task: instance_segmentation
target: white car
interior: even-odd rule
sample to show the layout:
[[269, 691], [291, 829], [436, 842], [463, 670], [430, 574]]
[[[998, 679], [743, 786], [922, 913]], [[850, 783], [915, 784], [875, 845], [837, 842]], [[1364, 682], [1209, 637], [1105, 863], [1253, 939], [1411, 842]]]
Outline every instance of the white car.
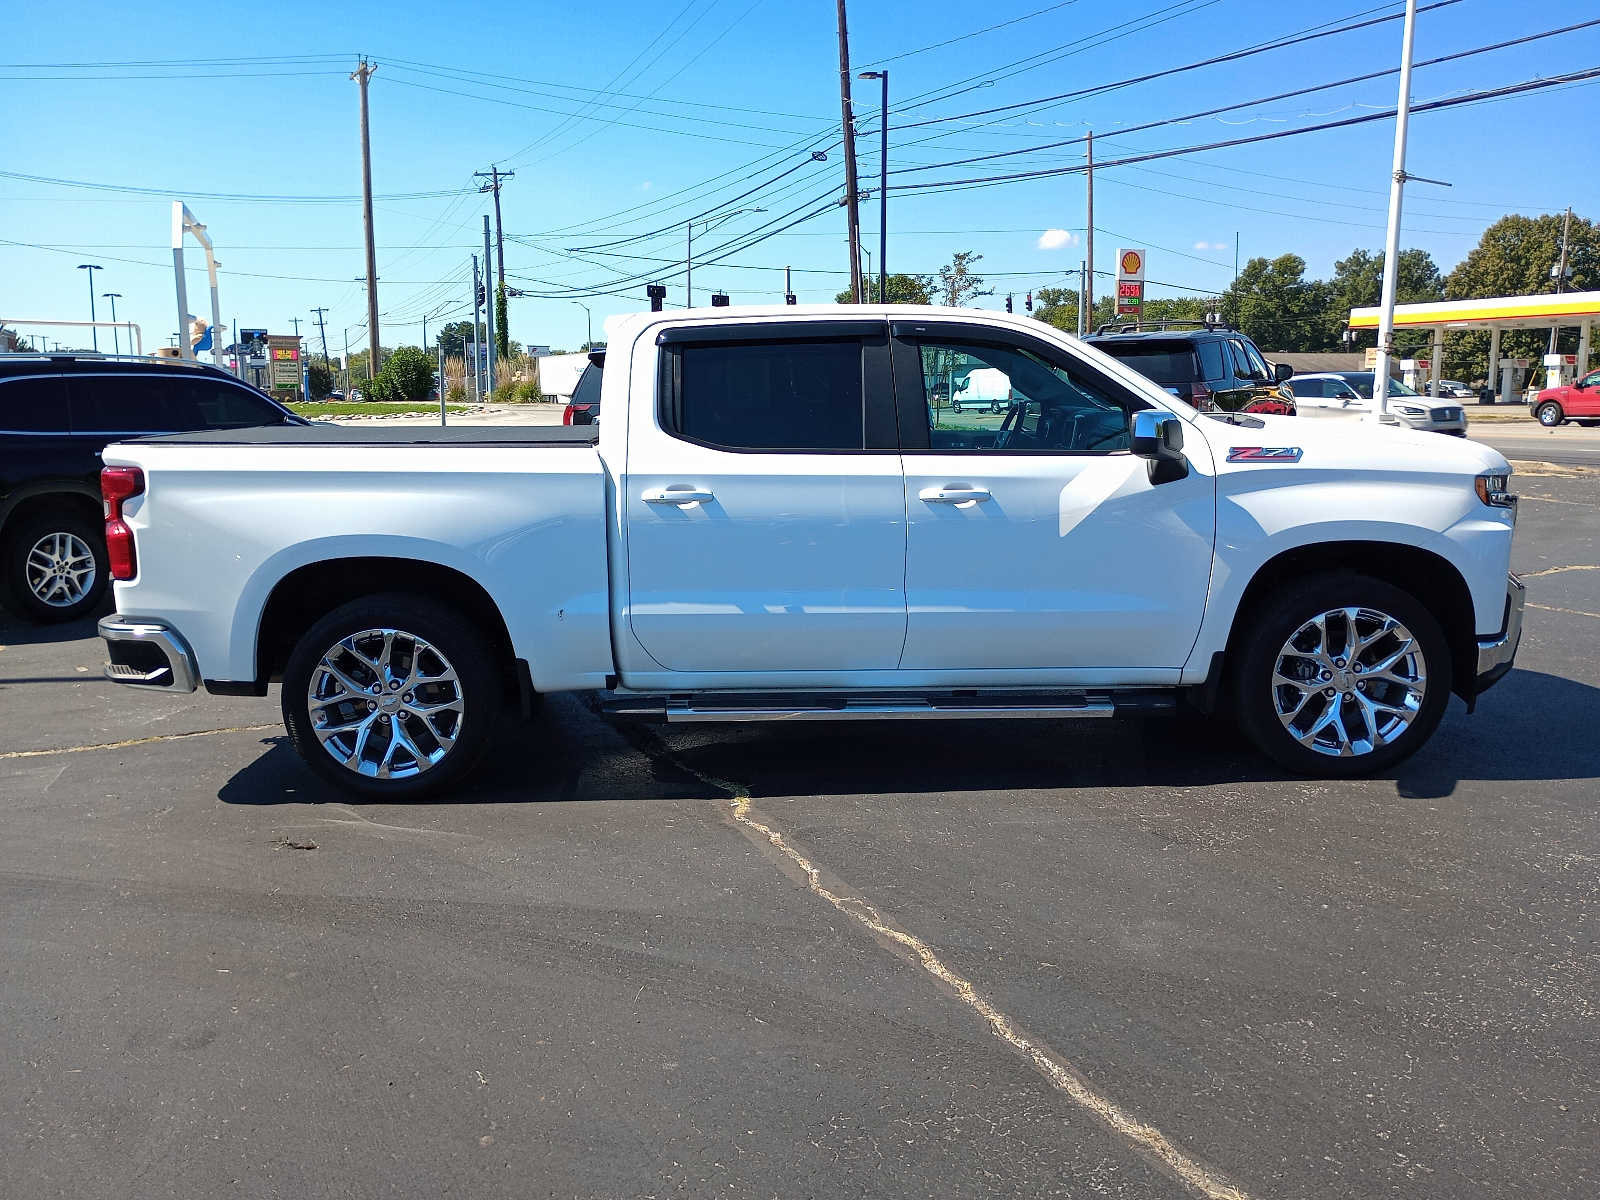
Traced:
[[[112, 680], [148, 687], [260, 695], [277, 679], [291, 743], [320, 776], [371, 797], [450, 793], [487, 749], [498, 710], [536, 693], [589, 690], [614, 714], [676, 722], [1091, 718], [1193, 707], [1231, 711], [1262, 750], [1291, 771], [1337, 777], [1390, 767], [1428, 740], [1454, 691], [1470, 703], [1512, 667], [1525, 592], [1508, 570], [1516, 511], [1505, 458], [1489, 447], [1361, 423], [1197, 412], [1133, 370], [1036, 320], [965, 309], [777, 306], [613, 317], [600, 381], [607, 420], [590, 427], [302, 428], [186, 434], [107, 447], [103, 482], [118, 614], [101, 622]], [[999, 425], [935, 426], [927, 400], [939, 364], [961, 359], [1004, 374], [1013, 401]]]
[[[1295, 396], [1297, 410], [1306, 415], [1325, 415], [1330, 412], [1364, 415], [1372, 410], [1373, 372], [1316, 373], [1294, 376], [1288, 384]], [[1396, 380], [1390, 379], [1387, 410], [1400, 421], [1415, 430], [1464, 436], [1468, 427], [1465, 411], [1459, 402], [1431, 400]]]

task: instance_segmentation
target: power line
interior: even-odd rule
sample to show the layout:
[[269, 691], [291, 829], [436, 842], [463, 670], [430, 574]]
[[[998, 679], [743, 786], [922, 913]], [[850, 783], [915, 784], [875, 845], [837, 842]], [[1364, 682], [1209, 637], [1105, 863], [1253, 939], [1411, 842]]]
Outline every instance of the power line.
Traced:
[[1079, 0], [1061, 0], [1061, 1], [1005, 21], [921, 47], [855, 65], [854, 70], [861, 70], [882, 65], [943, 48], [1005, 28], [1075, 4]]
[[[64, 187], [110, 192], [168, 197], [184, 196], [190, 199], [314, 204], [361, 202], [363, 195], [303, 195], [206, 192], [180, 187], [150, 187], [61, 178], [0, 170], [0, 177]], [[387, 194], [373, 198], [387, 200], [426, 199], [456, 195], [455, 191], [440, 190]]]

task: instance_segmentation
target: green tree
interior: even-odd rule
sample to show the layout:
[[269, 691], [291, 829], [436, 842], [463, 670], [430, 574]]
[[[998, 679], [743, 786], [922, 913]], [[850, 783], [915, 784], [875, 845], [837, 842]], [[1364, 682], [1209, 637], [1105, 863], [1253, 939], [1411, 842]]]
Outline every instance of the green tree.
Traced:
[[1076, 333], [1080, 300], [1077, 290], [1069, 288], [1047, 288], [1035, 290], [1035, 307], [1032, 314], [1034, 318], [1070, 333]]
[[[931, 304], [935, 281], [933, 276], [911, 274], [889, 274], [886, 281], [887, 304]], [[874, 274], [863, 280], [867, 303], [878, 303], [878, 277]], [[836, 303], [851, 303], [851, 292], [847, 289], [836, 294]]]
[[955, 252], [950, 263], [940, 268], [938, 285], [940, 303], [952, 307], [961, 307], [979, 298], [993, 294], [994, 288], [984, 289], [985, 280], [971, 269], [984, 257], [971, 251]]
[[[1381, 302], [1383, 252], [1357, 249], [1344, 259], [1335, 261], [1333, 277], [1329, 280], [1331, 310], [1328, 319], [1341, 330], [1353, 308], [1377, 306]], [[1398, 303], [1422, 303], [1441, 300], [1444, 296], [1443, 280], [1438, 268], [1427, 251], [1411, 248], [1399, 252], [1396, 297]], [[1411, 357], [1429, 343], [1431, 335], [1412, 331], [1397, 331], [1394, 344], [1401, 357]], [[1375, 344], [1375, 336], [1363, 331], [1357, 344]]]
[[[465, 357], [465, 341], [473, 336], [474, 324], [468, 320], [448, 323], [441, 328], [438, 335], [437, 344], [449, 357]], [[481, 341], [485, 334], [484, 324], [479, 322], [477, 328], [477, 340]]]
[[436, 374], [436, 365], [432, 354], [418, 347], [404, 346], [389, 353], [373, 386], [373, 399], [382, 401], [413, 403], [427, 400], [433, 388]]
[[310, 400], [319, 402], [325, 400], [335, 389], [335, 380], [332, 370], [321, 362], [308, 362], [306, 372]]
[[503, 283], [497, 286], [495, 300], [495, 339], [497, 356], [502, 359], [510, 359], [510, 349], [508, 307], [508, 301], [505, 287]]
[[[1474, 250], [1444, 279], [1444, 297], [1453, 300], [1542, 294], [1556, 291], [1551, 271], [1559, 263], [1563, 214], [1547, 214], [1536, 217], [1507, 215], [1487, 228]], [[1588, 290], [1600, 287], [1600, 224], [1574, 215], [1569, 226], [1567, 263], [1571, 274], [1565, 290]], [[1469, 370], [1486, 370], [1490, 335], [1483, 330], [1447, 335], [1445, 361]], [[1507, 331], [1501, 338], [1501, 354], [1508, 357], [1530, 357], [1537, 363], [1549, 347], [1549, 331], [1545, 330]], [[1558, 351], [1571, 354], [1577, 350], [1578, 330], [1562, 329], [1557, 344]]]
[[1340, 345], [1338, 323], [1332, 318], [1332, 290], [1329, 282], [1304, 279], [1306, 263], [1300, 256], [1290, 253], [1271, 259], [1260, 257], [1250, 259], [1223, 297], [1223, 314], [1253, 339], [1264, 352], [1282, 351], [1301, 352], [1334, 349]]

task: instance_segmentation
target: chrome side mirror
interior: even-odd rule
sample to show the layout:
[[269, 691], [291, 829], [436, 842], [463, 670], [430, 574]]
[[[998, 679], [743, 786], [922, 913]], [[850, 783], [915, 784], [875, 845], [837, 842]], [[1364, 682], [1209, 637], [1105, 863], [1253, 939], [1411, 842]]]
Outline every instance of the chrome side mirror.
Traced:
[[1188, 474], [1187, 460], [1182, 452], [1183, 440], [1182, 421], [1177, 415], [1163, 410], [1150, 409], [1135, 412], [1132, 417], [1130, 449], [1135, 456], [1145, 459], [1152, 484], [1159, 484], [1183, 478]]

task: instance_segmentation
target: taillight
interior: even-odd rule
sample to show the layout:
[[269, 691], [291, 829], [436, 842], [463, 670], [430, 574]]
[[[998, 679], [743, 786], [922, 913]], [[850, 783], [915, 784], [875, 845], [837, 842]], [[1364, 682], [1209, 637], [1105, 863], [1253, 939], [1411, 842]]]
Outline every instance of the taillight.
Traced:
[[570, 426], [573, 424], [574, 412], [573, 406], [569, 403], [563, 410], [563, 425]]
[[1197, 381], [1192, 384], [1191, 405], [1198, 410], [1207, 411], [1213, 407], [1211, 391], [1204, 382]]
[[105, 517], [105, 538], [112, 579], [119, 581], [131, 581], [136, 576], [136, 559], [133, 533], [123, 518], [122, 508], [125, 501], [144, 493], [145, 482], [143, 472], [138, 467], [103, 467], [101, 474], [101, 487]]

